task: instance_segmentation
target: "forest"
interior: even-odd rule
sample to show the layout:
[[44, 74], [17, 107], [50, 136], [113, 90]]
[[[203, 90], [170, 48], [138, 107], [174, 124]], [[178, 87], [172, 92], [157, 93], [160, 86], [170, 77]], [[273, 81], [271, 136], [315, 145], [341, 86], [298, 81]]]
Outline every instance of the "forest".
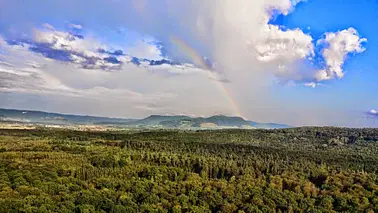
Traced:
[[290, 129], [268, 130], [141, 130], [105, 132], [62, 130], [42, 128], [27, 130], [0, 130], [0, 212], [75, 212], [80, 213], [103, 212], [162, 212], [175, 213], [184, 212], [209, 213], [223, 212], [227, 213], [268, 212], [364, 212], [369, 213], [378, 212], [378, 129], [354, 129], [327, 127], [304, 127]]

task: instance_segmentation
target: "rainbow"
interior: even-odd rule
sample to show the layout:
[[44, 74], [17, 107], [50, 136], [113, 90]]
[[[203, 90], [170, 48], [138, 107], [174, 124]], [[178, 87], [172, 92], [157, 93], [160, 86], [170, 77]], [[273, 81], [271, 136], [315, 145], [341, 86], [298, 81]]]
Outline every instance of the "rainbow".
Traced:
[[[176, 46], [194, 62], [194, 64], [198, 66], [203, 69], [207, 70], [209, 77], [213, 79], [217, 79], [215, 74], [211, 70], [212, 68], [207, 65], [207, 64], [201, 56], [192, 48], [186, 43], [182, 40], [174, 36], [171, 36], [171, 42]], [[215, 80], [217, 87], [225, 97], [228, 101], [232, 108], [234, 113], [238, 116], [244, 118], [245, 118], [239, 108], [236, 101], [234, 99], [229, 91], [221, 81]]]

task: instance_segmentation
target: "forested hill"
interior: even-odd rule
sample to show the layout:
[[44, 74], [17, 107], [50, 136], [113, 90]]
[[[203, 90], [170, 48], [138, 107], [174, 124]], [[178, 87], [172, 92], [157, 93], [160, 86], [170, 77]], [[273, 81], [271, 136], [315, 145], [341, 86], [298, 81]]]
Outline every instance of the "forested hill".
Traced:
[[378, 212], [378, 129], [310, 128], [302, 128], [271, 130], [219, 130], [215, 131], [159, 130], [115, 132], [79, 132], [67, 130], [38, 129], [32, 130], [0, 130], [0, 212], [176, 212], [222, 212], [226, 213], [271, 212]]

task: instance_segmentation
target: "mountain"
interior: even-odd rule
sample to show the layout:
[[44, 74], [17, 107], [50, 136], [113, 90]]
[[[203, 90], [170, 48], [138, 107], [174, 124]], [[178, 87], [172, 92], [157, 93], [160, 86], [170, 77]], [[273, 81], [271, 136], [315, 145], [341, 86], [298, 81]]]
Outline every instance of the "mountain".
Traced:
[[248, 121], [240, 117], [230, 117], [222, 115], [211, 116], [207, 118], [199, 117], [194, 118], [186, 116], [168, 116], [156, 115], [152, 115], [147, 118], [127, 123], [126, 125], [133, 126], [139, 126], [143, 127], [150, 126], [165, 128], [184, 128], [182, 129], [191, 128], [204, 128], [208, 129], [221, 128], [251, 128], [272, 129], [289, 128], [292, 127], [284, 124], [268, 123], [259, 123], [251, 121]]
[[293, 128], [292, 126], [284, 124], [270, 123], [262, 123], [250, 122], [250, 125], [253, 127], [260, 129], [280, 129], [289, 128]]
[[290, 128], [294, 128], [294, 126], [286, 125], [288, 124], [271, 123], [260, 123], [253, 121], [248, 121], [249, 125], [253, 127], [253, 128], [260, 129], [281, 129]]
[[230, 117], [222, 115], [218, 115], [205, 118], [203, 117], [175, 116], [156, 115], [152, 115], [142, 119], [132, 119], [114, 118], [90, 116], [74, 115], [54, 113], [39, 111], [4, 109], [0, 109], [0, 121], [15, 122], [37, 123], [44, 124], [73, 125], [81, 124], [92, 125], [111, 125], [118, 126], [139, 127], [144, 128], [155, 127], [160, 128], [201, 129], [237, 128], [244, 128], [273, 129], [289, 128], [292, 127], [284, 124], [268, 123], [259, 123], [246, 120], [240, 117]]
[[186, 116], [170, 116], [156, 115], [152, 115], [148, 117], [140, 120], [132, 121], [134, 122], [129, 122], [128, 125], [133, 125], [144, 126], [149, 125], [147, 126], [158, 125], [162, 122], [178, 121], [179, 120], [190, 119], [190, 117]]
[[141, 120], [128, 123], [128, 125], [151, 126], [159, 126], [169, 128], [200, 128], [204, 126], [221, 127], [236, 127], [241, 128], [249, 125], [248, 121], [246, 121], [239, 117], [229, 117], [221, 115], [214, 116], [206, 118], [198, 117], [199, 118], [194, 118], [186, 116], [168, 116], [153, 115]]
[[25, 122], [33, 123], [56, 124], [100, 124], [98, 123], [104, 124], [113, 123], [127, 123], [134, 120], [132, 119], [113, 118], [90, 116], [72, 115], [66, 114], [52, 113], [40, 111], [23, 110], [7, 109], [0, 109], [0, 120], [10, 121]]
[[234, 127], [238, 127], [249, 126], [249, 122], [240, 117], [229, 117], [222, 115], [216, 115], [218, 116], [214, 116], [207, 118], [198, 118], [197, 120], [201, 121], [199, 122], [213, 123], [219, 126]]

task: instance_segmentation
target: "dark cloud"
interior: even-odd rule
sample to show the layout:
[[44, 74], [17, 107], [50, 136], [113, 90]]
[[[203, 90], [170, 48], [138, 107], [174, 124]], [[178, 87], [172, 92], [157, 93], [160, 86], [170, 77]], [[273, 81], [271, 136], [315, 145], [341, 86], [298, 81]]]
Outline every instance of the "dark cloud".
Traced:
[[118, 56], [122, 56], [125, 55], [122, 50], [116, 50], [116, 51], [109, 53], [112, 55]]
[[215, 68], [215, 64], [213, 62], [210, 58], [204, 57], [203, 60], [205, 64], [207, 69], [212, 70]]
[[0, 88], [6, 88], [13, 89], [11, 88], [31, 89], [36, 88], [36, 85], [44, 85], [44, 81], [43, 80], [39, 75], [34, 73], [29, 75], [21, 75], [14, 73], [0, 72], [0, 80], [1, 78], [0, 84]]
[[116, 57], [108, 57], [103, 59], [106, 60], [104, 61], [114, 64], [122, 64], [121, 60], [120, 62]]
[[155, 60], [153, 60], [142, 58], [133, 57], [131, 61], [131, 63], [132, 63], [139, 66], [140, 65], [143, 63], [148, 64], [150, 66], [157, 66], [164, 65], [164, 64], [173, 66], [178, 65], [184, 65], [184, 64], [179, 62], [175, 62], [171, 60], [167, 59]]
[[222, 79], [216, 80], [223, 83], [230, 83], [232, 82], [228, 79], [224, 79], [226, 78]]
[[15, 40], [7, 40], [7, 42], [6, 40], [7, 44], [12, 45], [23, 45], [23, 43], [19, 41]]
[[84, 39], [84, 36], [79, 34], [70, 34], [73, 36], [79, 39]]
[[165, 64], [174, 65], [179, 65], [179, 63], [172, 62], [171, 60], [163, 59], [161, 60], [149, 60], [149, 64], [152, 66], [156, 66]]
[[99, 50], [98, 48], [98, 52], [102, 54], [106, 54], [116, 56], [123, 56], [125, 55], [123, 51], [121, 50], [116, 50], [112, 52], [110, 51], [108, 51], [104, 49], [100, 48]]
[[26, 39], [9, 39], [5, 41], [7, 42], [6, 43], [9, 45], [16, 46], [14, 45], [20, 46], [24, 46], [25, 44], [29, 44], [34, 43], [30, 40]]
[[51, 44], [43, 43], [35, 43], [28, 49], [34, 52], [39, 53], [48, 58], [56, 60], [68, 62], [72, 62], [72, 60], [71, 55], [74, 53], [65, 50], [61, 50], [52, 48]]
[[104, 54], [108, 52], [104, 49], [100, 48], [99, 50], [98, 48], [98, 52]]
[[228, 79], [224, 77], [217, 78], [215, 77], [209, 77], [210, 80], [217, 81], [223, 83], [232, 83], [231, 80]]
[[132, 63], [138, 66], [141, 64], [140, 59], [135, 57], [132, 57], [131, 62]]

